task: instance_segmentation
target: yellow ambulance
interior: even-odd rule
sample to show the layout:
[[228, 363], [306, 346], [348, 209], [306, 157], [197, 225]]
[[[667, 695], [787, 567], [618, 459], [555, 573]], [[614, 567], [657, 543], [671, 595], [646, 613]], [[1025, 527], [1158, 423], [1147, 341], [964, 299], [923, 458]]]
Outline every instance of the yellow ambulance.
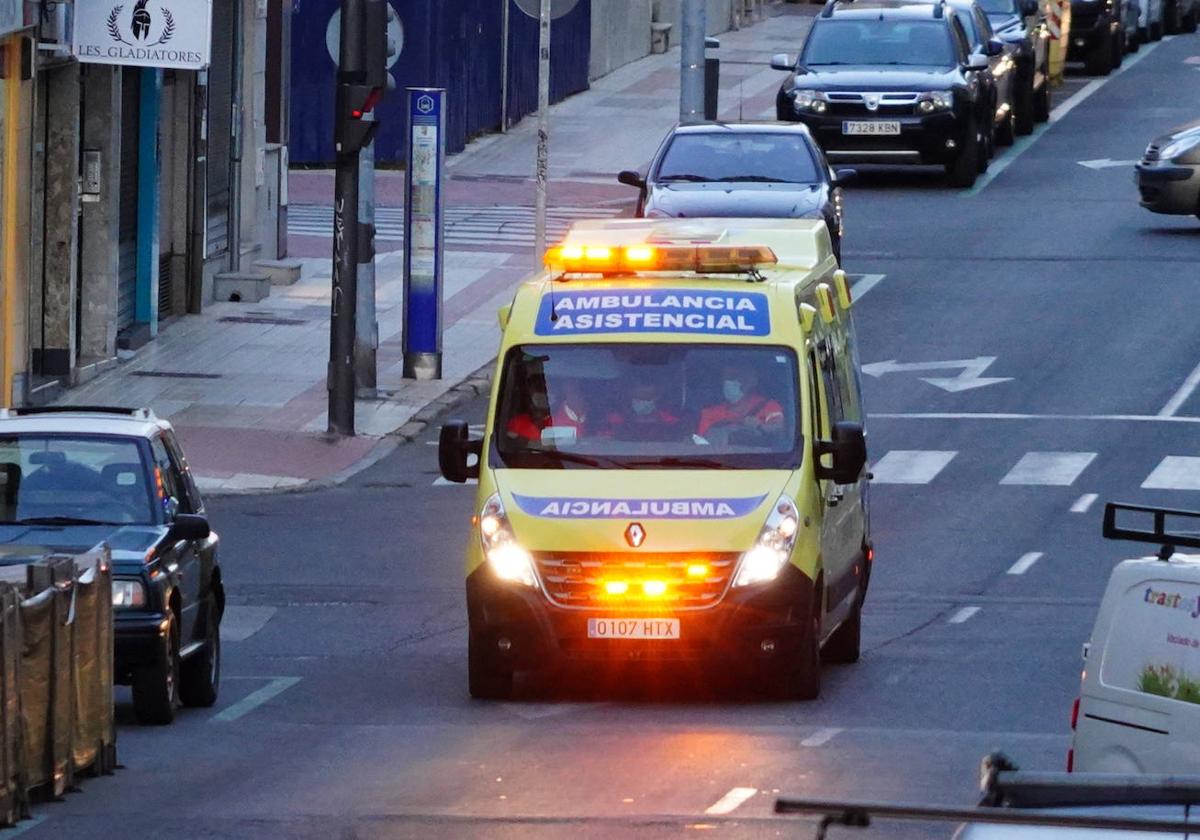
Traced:
[[500, 315], [503, 332], [483, 439], [471, 439], [466, 422], [452, 420], [441, 429], [439, 463], [445, 479], [479, 482], [465, 574], [469, 622], [469, 690], [477, 699], [509, 697], [515, 673], [575, 661], [602, 668], [621, 662], [699, 662], [703, 668], [739, 668], [746, 678], [777, 695], [808, 699], [820, 692], [821, 663], [857, 661], [863, 605], [873, 556], [869, 525], [864, 421], [848, 281], [832, 254], [827, 229], [821, 221], [762, 219], [642, 219], [581, 222], [546, 257], [546, 271], [523, 283]]

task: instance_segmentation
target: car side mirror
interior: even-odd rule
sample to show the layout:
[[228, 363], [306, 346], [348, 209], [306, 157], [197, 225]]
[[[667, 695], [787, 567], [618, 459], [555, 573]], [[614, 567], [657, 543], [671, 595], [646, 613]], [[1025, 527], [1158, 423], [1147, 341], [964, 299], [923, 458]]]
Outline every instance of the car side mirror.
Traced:
[[795, 63], [787, 53], [778, 53], [773, 56], [770, 63], [771, 69], [779, 71], [789, 72], [794, 69]]
[[994, 57], [1001, 55], [1004, 50], [1004, 43], [998, 39], [993, 38], [988, 40], [984, 46], [984, 51], [987, 56]]
[[645, 188], [646, 184], [645, 180], [638, 171], [630, 170], [622, 170], [617, 174], [617, 179], [620, 183], [640, 189]]
[[[442, 426], [439, 439], [438, 461], [440, 470], [444, 478], [454, 483], [464, 483], [469, 479], [478, 478], [480, 471], [480, 458], [482, 451], [482, 440], [471, 440], [467, 422], [462, 420], [450, 420]], [[474, 454], [476, 461], [470, 464], [470, 458]]]
[[1040, 7], [1039, 0], [1020, 0], [1020, 10], [1023, 16], [1027, 17], [1035, 15], [1039, 12]]
[[833, 182], [833, 186], [844, 186], [856, 180], [858, 174], [857, 170], [848, 168], [843, 168], [835, 171], [835, 175]]
[[[867, 462], [867, 456], [864, 430], [860, 424], [847, 421], [836, 422], [831, 431], [831, 441], [815, 441], [814, 452], [818, 458], [815, 467], [817, 478], [830, 480], [839, 485], [853, 484], [858, 481]], [[820, 462], [819, 457], [824, 455], [831, 455], [832, 466], [826, 467]]]
[[965, 64], [965, 69], [978, 71], [987, 69], [989, 65], [988, 56], [976, 53], [969, 56]]
[[178, 514], [170, 524], [169, 537], [174, 540], [180, 540], [195, 541], [207, 539], [211, 533], [211, 528], [206, 517], [193, 514]]

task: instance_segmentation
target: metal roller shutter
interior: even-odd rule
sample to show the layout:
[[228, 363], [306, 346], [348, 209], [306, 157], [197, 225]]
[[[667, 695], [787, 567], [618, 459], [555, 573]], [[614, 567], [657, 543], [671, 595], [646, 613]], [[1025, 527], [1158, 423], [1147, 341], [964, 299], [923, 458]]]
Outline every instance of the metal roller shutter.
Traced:
[[233, 54], [233, 25], [235, 10], [232, 0], [216, 0], [213, 7], [211, 60], [208, 76], [207, 224], [206, 257], [213, 257], [227, 252], [229, 248], [230, 194], [230, 163], [231, 153]]
[[134, 323], [137, 273], [139, 119], [140, 105], [140, 71], [135, 68], [125, 68], [122, 73], [122, 90], [118, 254], [118, 330], [124, 330]]

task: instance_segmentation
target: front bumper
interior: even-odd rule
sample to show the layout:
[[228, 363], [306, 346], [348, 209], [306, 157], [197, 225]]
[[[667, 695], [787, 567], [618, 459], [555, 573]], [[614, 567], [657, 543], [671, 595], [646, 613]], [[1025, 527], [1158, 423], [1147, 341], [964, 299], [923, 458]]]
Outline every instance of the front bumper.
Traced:
[[[789, 563], [774, 582], [742, 589], [730, 589], [717, 605], [703, 609], [668, 612], [650, 609], [595, 610], [562, 608], [552, 604], [540, 590], [498, 581], [485, 564], [468, 577], [466, 584], [470, 628], [474, 639], [514, 671], [533, 670], [563, 662], [580, 661], [712, 662], [744, 667], [776, 661], [798, 661], [811, 629], [813, 581]], [[588, 639], [588, 618], [679, 618], [681, 638], [674, 640]]]
[[157, 665], [162, 661], [164, 647], [164, 636], [167, 631], [168, 624], [165, 616], [161, 614], [140, 612], [129, 614], [117, 613], [114, 617], [114, 672], [117, 682], [126, 683], [134, 671], [140, 668]]
[[1200, 166], [1179, 165], [1166, 162], [1144, 162], [1137, 163], [1135, 178], [1139, 190], [1141, 206], [1155, 213], [1186, 215], [1200, 213]]
[[[966, 121], [953, 111], [943, 111], [928, 115], [898, 115], [882, 114], [866, 116], [822, 115], [807, 113], [788, 118], [806, 125], [831, 162], [854, 161], [870, 163], [921, 164], [941, 164], [954, 161], [966, 140]], [[843, 123], [848, 121], [878, 122], [893, 121], [900, 123], [900, 135], [845, 135]]]

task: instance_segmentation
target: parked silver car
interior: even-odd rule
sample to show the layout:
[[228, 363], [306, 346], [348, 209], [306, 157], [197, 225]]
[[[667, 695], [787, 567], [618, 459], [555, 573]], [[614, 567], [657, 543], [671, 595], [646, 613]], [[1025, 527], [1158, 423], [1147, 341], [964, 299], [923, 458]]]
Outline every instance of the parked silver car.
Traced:
[[1149, 144], [1142, 160], [1136, 165], [1136, 177], [1142, 206], [1156, 213], [1200, 216], [1200, 119], [1157, 138]]

